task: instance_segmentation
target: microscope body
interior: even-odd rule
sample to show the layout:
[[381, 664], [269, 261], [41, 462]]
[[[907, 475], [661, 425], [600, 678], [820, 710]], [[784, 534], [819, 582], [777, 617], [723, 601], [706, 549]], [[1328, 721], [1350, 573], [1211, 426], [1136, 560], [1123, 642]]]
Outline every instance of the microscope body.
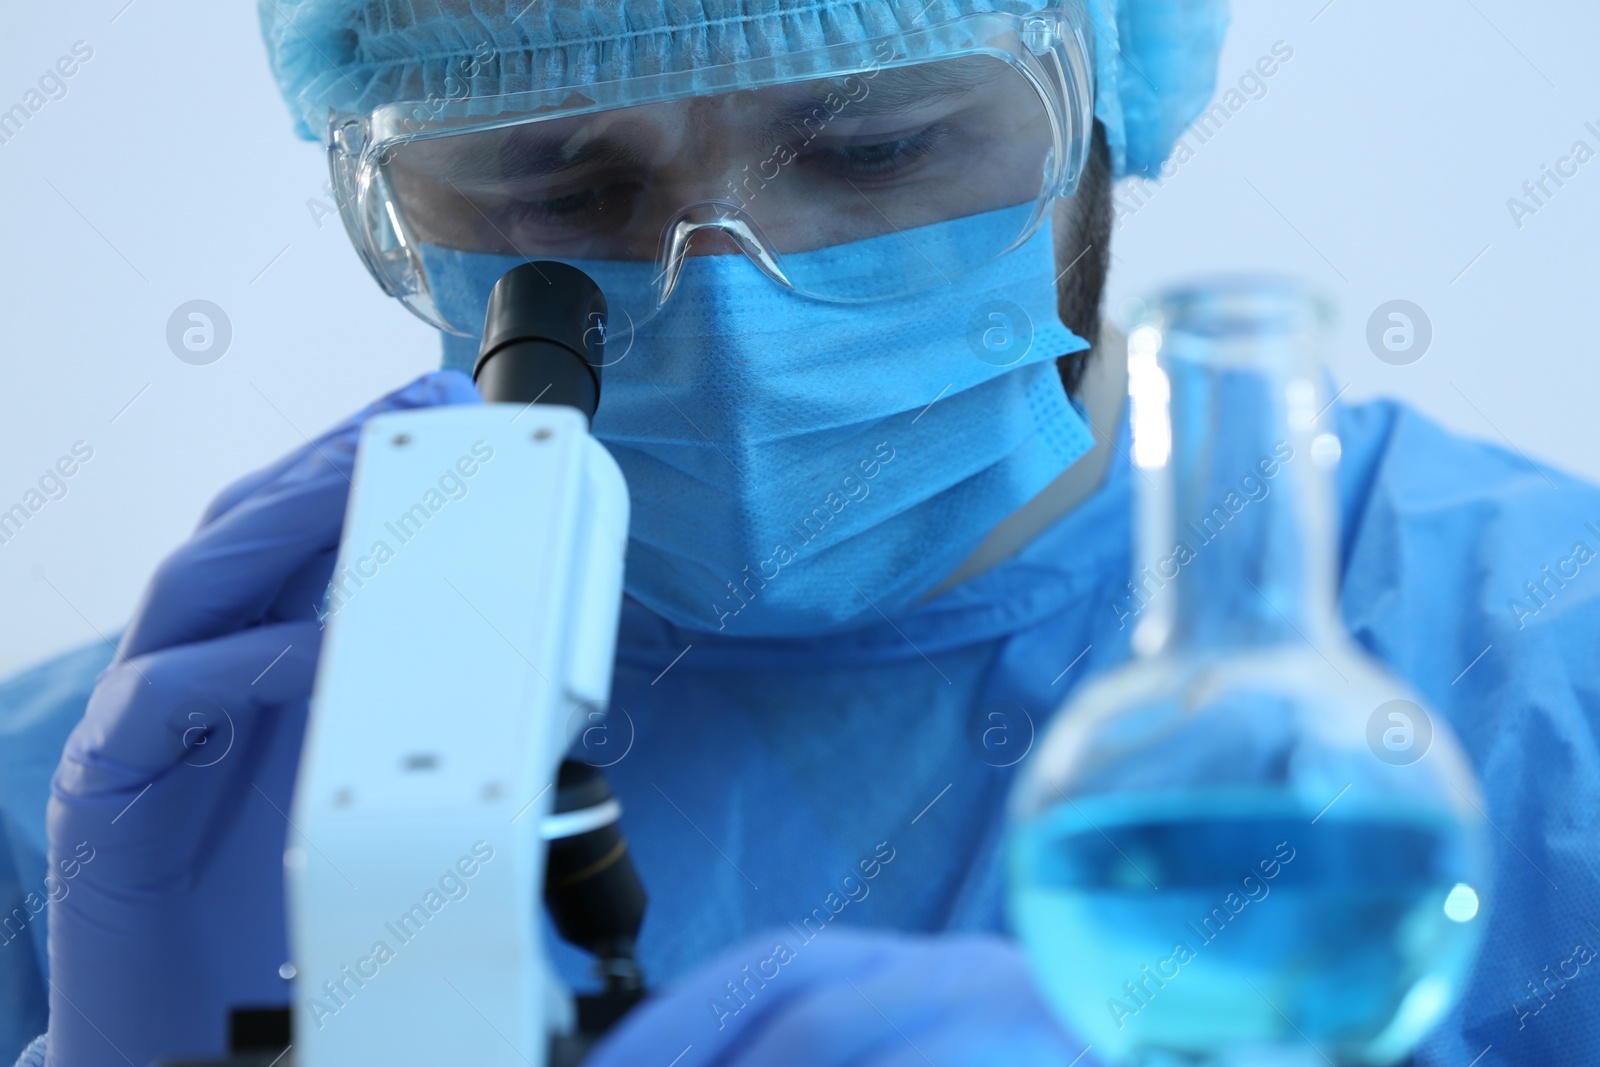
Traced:
[[325, 620], [325, 639], [293, 807], [285, 861], [294, 987], [294, 1055], [298, 1067], [471, 1063], [479, 1067], [545, 1067], [550, 1038], [573, 1029], [573, 1000], [549, 966], [540, 913], [547, 849], [542, 823], [551, 809], [559, 766], [572, 740], [608, 706], [630, 509], [623, 476], [576, 407], [549, 404], [489, 403], [385, 413], [366, 424]]

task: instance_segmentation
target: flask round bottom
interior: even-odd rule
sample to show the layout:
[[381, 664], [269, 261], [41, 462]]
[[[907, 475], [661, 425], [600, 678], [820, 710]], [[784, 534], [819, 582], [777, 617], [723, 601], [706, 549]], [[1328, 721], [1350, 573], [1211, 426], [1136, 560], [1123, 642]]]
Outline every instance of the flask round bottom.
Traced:
[[1014, 827], [1011, 845], [1012, 918], [1054, 1007], [1107, 1061], [1141, 1065], [1376, 1065], [1399, 1061], [1457, 998], [1474, 956], [1480, 925], [1472, 831], [1445, 808], [1435, 812], [1346, 796], [1319, 812], [1290, 792], [1271, 789], [1214, 789], [1105, 795], [1060, 803]]

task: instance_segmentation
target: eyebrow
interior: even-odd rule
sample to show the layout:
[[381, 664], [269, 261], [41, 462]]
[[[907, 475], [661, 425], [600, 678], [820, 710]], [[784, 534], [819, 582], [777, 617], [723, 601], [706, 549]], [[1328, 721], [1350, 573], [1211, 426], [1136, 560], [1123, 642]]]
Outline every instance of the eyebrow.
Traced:
[[[875, 117], [910, 110], [934, 101], [965, 96], [992, 82], [1004, 72], [994, 63], [970, 64], [956, 60], [878, 71], [865, 71], [829, 80], [808, 88], [808, 99], [791, 104], [772, 119], [768, 130], [791, 129], [814, 117], [820, 108], [832, 115], [847, 112], [853, 117]], [[830, 94], [848, 98], [843, 85], [852, 78], [869, 83], [867, 95], [859, 101], [851, 100], [841, 112], [835, 112], [824, 103]]]
[[463, 145], [432, 160], [418, 170], [429, 177], [452, 184], [480, 179], [487, 174], [496, 176], [543, 177], [586, 166], [638, 163], [642, 158], [636, 147], [621, 138], [605, 136], [590, 139], [576, 148], [571, 147], [575, 138], [551, 137], [534, 128], [513, 131], [509, 137], [493, 142]]
[[[573, 139], [513, 135], [502, 145], [498, 154], [500, 173], [522, 176], [546, 176], [586, 166], [632, 164], [641, 162], [644, 158], [636, 145], [623, 138], [613, 136], [609, 130], [606, 135], [588, 139], [577, 148], [572, 147]], [[517, 131], [531, 133], [536, 131]]]

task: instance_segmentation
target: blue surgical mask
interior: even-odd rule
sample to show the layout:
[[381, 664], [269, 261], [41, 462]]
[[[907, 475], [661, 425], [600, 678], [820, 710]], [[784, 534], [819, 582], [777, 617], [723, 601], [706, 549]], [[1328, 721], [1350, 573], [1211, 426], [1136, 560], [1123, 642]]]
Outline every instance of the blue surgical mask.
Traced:
[[[1039, 492], [1092, 446], [1090, 428], [1065, 395], [1054, 360], [1088, 346], [1057, 318], [1053, 242], [1048, 224], [1018, 249], [941, 287], [892, 300], [852, 305], [813, 301], [773, 283], [743, 254], [691, 257], [667, 306], [634, 331], [629, 349], [613, 323], [594, 430], [624, 470], [633, 503], [626, 591], [652, 610], [683, 628], [757, 636], [800, 636], [834, 631], [905, 613], [967, 557], [996, 524]], [[433, 293], [459, 321], [482, 321], [484, 295], [517, 258], [426, 248], [431, 277], [461, 279]], [[892, 234], [803, 254], [856, 276], [877, 257], [889, 263], [903, 253], [903, 235]], [[650, 263], [573, 261], [605, 290], [638, 290], [657, 269]], [[944, 223], [948, 239], [982, 242], [987, 228], [1016, 225], [1006, 210]], [[446, 365], [470, 369], [477, 342], [446, 337]]]

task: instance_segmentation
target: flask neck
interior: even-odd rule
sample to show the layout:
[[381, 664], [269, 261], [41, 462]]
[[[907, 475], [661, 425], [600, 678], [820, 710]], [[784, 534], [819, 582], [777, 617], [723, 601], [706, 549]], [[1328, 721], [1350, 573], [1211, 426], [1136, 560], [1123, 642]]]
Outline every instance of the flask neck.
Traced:
[[[1267, 328], [1219, 338], [1213, 329], [1185, 330], [1182, 320], [1169, 322], [1155, 352], [1140, 353], [1130, 337], [1130, 386], [1135, 406], [1135, 463], [1140, 466], [1140, 550], [1131, 591], [1153, 610], [1141, 622], [1135, 645], [1143, 652], [1182, 652], [1308, 642], [1315, 648], [1337, 640], [1335, 547], [1337, 523], [1330, 475], [1339, 453], [1337, 438], [1317, 425], [1328, 418], [1313, 328], [1286, 335]], [[1140, 389], [1167, 393], [1165, 435], [1153, 430], [1150, 397], [1140, 398]]]

